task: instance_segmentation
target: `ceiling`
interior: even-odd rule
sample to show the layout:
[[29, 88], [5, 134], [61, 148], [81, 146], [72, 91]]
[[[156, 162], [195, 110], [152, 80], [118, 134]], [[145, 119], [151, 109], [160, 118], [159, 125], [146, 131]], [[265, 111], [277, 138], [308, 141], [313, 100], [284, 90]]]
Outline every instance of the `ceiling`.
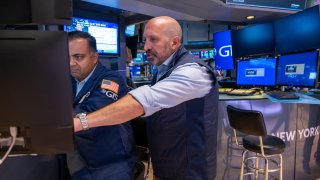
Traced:
[[[167, 15], [165, 16], [170, 16], [178, 20], [191, 21], [203, 21], [205, 20], [222, 22], [229, 23], [244, 24], [261, 23], [271, 21], [291, 14], [297, 11], [262, 8], [231, 5], [227, 5], [220, 0], [81, 0], [88, 2], [101, 5], [119, 9], [129, 12], [126, 17], [141, 15], [145, 17]], [[246, 20], [245, 16], [254, 15], [256, 18], [253, 20]], [[140, 18], [141, 20], [144, 18]]]

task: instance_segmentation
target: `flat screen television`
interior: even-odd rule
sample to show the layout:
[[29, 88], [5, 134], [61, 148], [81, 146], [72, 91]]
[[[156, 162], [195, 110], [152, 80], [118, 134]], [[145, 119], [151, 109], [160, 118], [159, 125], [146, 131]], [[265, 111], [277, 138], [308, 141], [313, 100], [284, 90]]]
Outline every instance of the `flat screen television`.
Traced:
[[275, 52], [274, 36], [274, 32], [273, 23], [266, 23], [264, 24], [260, 24], [243, 28], [241, 29], [232, 31], [232, 37], [231, 35], [232, 43], [233, 57], [235, 58], [239, 58], [243, 57], [261, 55], [273, 55]]
[[305, 52], [279, 56], [278, 60], [277, 71], [276, 83], [279, 85], [289, 86], [306, 87], [314, 87], [315, 85], [317, 74], [317, 72], [318, 51], [313, 51], [309, 52]]
[[3, 95], [0, 102], [1, 115], [0, 130], [0, 154], [3, 155], [7, 147], [4, 139], [9, 136], [10, 138], [9, 127], [14, 126], [18, 128], [19, 143], [12, 148], [12, 154], [54, 154], [70, 152], [74, 150], [73, 141], [73, 122], [72, 91], [69, 64], [68, 41], [67, 32], [58, 31], [0, 30], [0, 57], [1, 61], [0, 74], [2, 78], [0, 92]]
[[251, 59], [237, 62], [237, 85], [256, 86], [274, 86], [275, 84], [276, 70], [276, 59], [274, 58], [260, 58], [256, 59]]
[[214, 42], [214, 48], [216, 53], [215, 58], [215, 68], [218, 70], [223, 70], [234, 69], [234, 59], [232, 53], [231, 31], [232, 30], [226, 30], [228, 31], [217, 32], [213, 34]]
[[318, 5], [278, 20], [274, 22], [275, 32], [275, 42], [276, 50], [278, 54], [309, 50], [313, 50], [319, 48], [320, 48], [320, 20], [319, 5]]
[[68, 32], [77, 30], [82, 31], [88, 32], [89, 33], [96, 38], [97, 46], [97, 50], [99, 54], [114, 55], [119, 55], [119, 27], [117, 23], [103, 21], [84, 18], [73, 17], [72, 20], [72, 24], [67, 26], [64, 26], [64, 30]]

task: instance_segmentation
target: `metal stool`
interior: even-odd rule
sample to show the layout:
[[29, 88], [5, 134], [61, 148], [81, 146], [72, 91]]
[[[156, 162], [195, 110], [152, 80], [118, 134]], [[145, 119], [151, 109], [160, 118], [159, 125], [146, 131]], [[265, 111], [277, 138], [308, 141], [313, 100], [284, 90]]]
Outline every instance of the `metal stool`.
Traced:
[[[240, 174], [240, 180], [242, 180], [244, 175], [254, 175], [257, 179], [259, 174], [263, 174], [265, 180], [267, 180], [269, 172], [280, 171], [279, 179], [282, 180], [282, 157], [281, 153], [285, 151], [285, 144], [280, 138], [273, 136], [267, 135], [267, 132], [263, 116], [261, 112], [252, 110], [244, 110], [236, 108], [232, 106], [228, 105], [227, 110], [228, 115], [230, 124], [234, 131], [235, 136], [237, 144], [238, 144], [237, 130], [238, 131], [248, 134], [248, 136], [243, 137], [242, 140], [243, 146], [245, 150], [242, 155], [242, 158]], [[261, 158], [265, 163], [264, 168], [259, 168], [259, 161]], [[277, 168], [273, 169], [269, 168], [269, 162], [276, 164]], [[254, 171], [245, 173], [244, 172], [244, 166]], [[255, 156], [247, 156], [248, 152], [252, 152], [256, 154]], [[255, 164], [250, 164], [251, 160], [255, 160]], [[278, 157], [279, 161], [275, 161], [274, 157]]]

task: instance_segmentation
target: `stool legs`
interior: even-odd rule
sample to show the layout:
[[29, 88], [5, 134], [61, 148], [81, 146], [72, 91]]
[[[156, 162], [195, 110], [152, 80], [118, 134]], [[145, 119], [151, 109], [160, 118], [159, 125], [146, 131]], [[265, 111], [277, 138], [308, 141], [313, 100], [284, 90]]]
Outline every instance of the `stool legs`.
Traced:
[[[259, 179], [259, 173], [264, 175], [264, 180], [268, 180], [269, 176], [269, 171], [272, 172], [279, 171], [279, 180], [282, 180], [283, 178], [283, 166], [282, 168], [283, 159], [281, 154], [277, 154], [278, 158], [279, 156], [279, 160], [280, 161], [276, 162], [275, 159], [272, 159], [273, 155], [269, 156], [261, 156], [261, 154], [256, 154], [256, 156], [255, 157], [251, 156], [247, 157], [247, 153], [249, 153], [249, 151], [245, 150], [242, 154], [241, 168], [240, 171], [240, 180], [243, 180], [245, 175], [254, 175], [254, 179]], [[261, 169], [259, 169], [259, 166], [260, 162], [259, 158], [262, 158], [264, 161], [264, 167]], [[247, 161], [250, 159], [255, 159], [255, 162], [254, 167], [252, 163], [252, 165], [247, 164]], [[272, 165], [274, 163], [276, 163], [277, 164], [278, 168], [276, 169], [273, 168], [269, 169], [269, 164]], [[252, 171], [246, 170], [246, 174], [244, 171], [244, 168], [248, 168], [255, 171]], [[269, 163], [269, 159], [272, 162]]]
[[240, 174], [240, 180], [243, 180], [244, 172], [245, 157], [247, 152], [248, 152], [246, 149], [244, 152], [243, 150], [242, 157], [241, 165]]
[[264, 180], [268, 180], [268, 171], [269, 173], [268, 167], [269, 165], [268, 160], [269, 159], [265, 158], [265, 168], [264, 172], [265, 170], [264, 175]]
[[283, 158], [282, 160], [282, 156], [280, 153], [279, 157], [280, 161], [280, 178], [278, 179], [282, 180], [282, 175], [283, 169], [282, 164]]
[[257, 152], [256, 155], [257, 159], [256, 157], [255, 171], [255, 178], [258, 179], [258, 177], [259, 173], [258, 175], [259, 169], [259, 160]]

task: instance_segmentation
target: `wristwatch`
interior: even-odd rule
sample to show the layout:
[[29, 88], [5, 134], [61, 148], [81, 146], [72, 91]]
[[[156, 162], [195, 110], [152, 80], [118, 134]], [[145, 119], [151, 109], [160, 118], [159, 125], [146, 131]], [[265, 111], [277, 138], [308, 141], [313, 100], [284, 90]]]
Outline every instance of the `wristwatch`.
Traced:
[[75, 116], [80, 119], [80, 122], [82, 126], [83, 130], [88, 130], [89, 128], [88, 123], [86, 117], [86, 113], [80, 113]]

